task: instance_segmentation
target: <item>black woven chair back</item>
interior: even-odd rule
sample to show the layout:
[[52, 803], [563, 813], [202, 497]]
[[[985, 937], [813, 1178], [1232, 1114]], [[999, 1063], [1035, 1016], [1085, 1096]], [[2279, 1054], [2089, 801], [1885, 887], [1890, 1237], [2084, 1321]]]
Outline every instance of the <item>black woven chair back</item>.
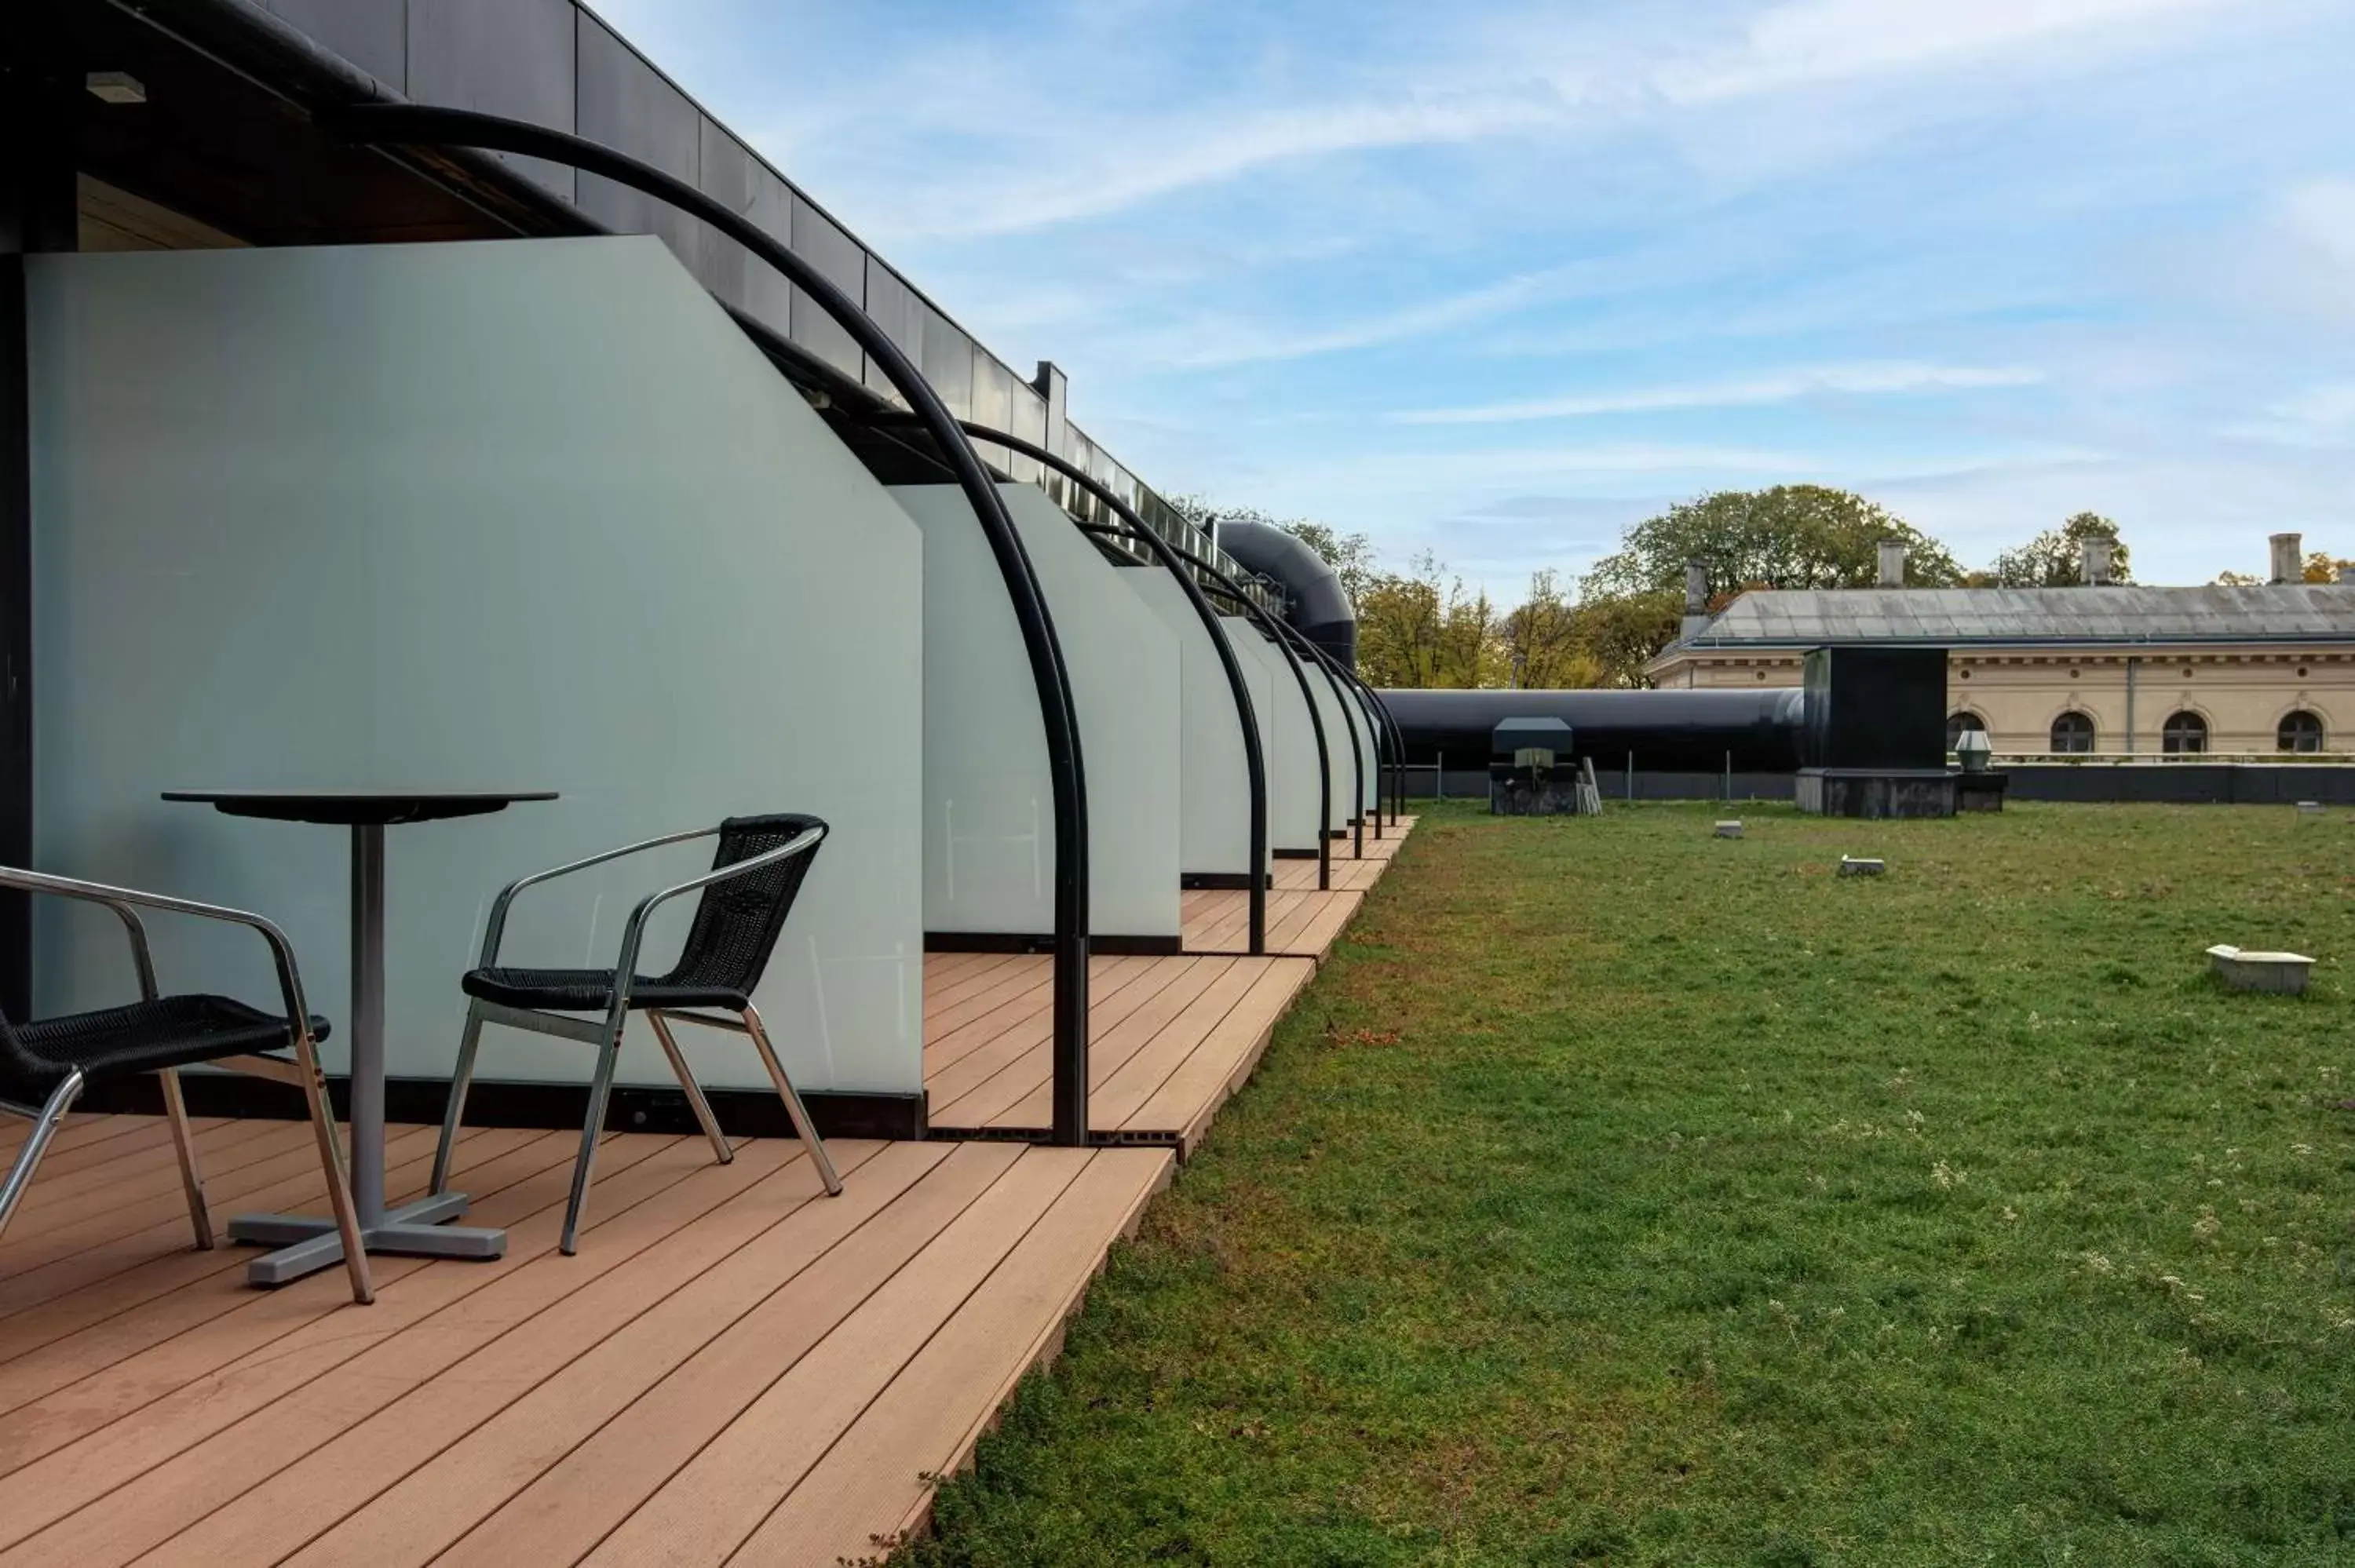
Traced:
[[[792, 906], [821, 844], [756, 873], [718, 883], [703, 890], [677, 965], [659, 982], [668, 986], [721, 989], [750, 996], [762, 975]], [[712, 863], [715, 870], [783, 846], [804, 833], [827, 825], [814, 816], [783, 813], [725, 820]]]

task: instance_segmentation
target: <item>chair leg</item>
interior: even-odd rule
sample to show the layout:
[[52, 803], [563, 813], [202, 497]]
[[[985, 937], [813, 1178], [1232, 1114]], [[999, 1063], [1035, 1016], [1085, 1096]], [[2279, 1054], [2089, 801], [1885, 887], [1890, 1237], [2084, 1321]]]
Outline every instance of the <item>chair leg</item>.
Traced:
[[616, 1010], [609, 1018], [591, 1083], [581, 1148], [577, 1158], [559, 1248], [565, 1255], [576, 1255], [580, 1224], [593, 1173], [593, 1167], [628, 1013]]
[[666, 1019], [659, 1011], [649, 1011], [647, 1018], [699, 1125], [714, 1150], [718, 1164], [732, 1163], [733, 1151], [698, 1084], [695, 1080], [677, 1044]]
[[294, 1053], [341, 1241], [354, 1302], [368, 1305], [375, 1299], [368, 1259], [345, 1161], [336, 1134], [334, 1110], [318, 1062], [314, 1043], [305, 1027], [295, 1035]]
[[166, 1068], [158, 1073], [165, 1111], [179, 1161], [197, 1249], [214, 1250], [215, 1238], [191, 1130], [188, 1123], [182, 1089], [176, 1070]]
[[70, 1072], [46, 1100], [4, 1184], [0, 1184], [0, 1234], [4, 1234], [7, 1224], [57, 1129], [83, 1088], [83, 1075], [78, 1071]]
[[479, 1002], [470, 1004], [445, 1107], [445, 1113], [430, 1180], [429, 1192], [436, 1196], [446, 1191], [466, 1097], [474, 1069], [483, 1024]]
[[783, 1102], [798, 1137], [807, 1146], [828, 1195], [839, 1195], [844, 1188], [837, 1171], [803, 1104], [773, 1051], [756, 1008], [747, 1007], [741, 1014], [747, 1030]]

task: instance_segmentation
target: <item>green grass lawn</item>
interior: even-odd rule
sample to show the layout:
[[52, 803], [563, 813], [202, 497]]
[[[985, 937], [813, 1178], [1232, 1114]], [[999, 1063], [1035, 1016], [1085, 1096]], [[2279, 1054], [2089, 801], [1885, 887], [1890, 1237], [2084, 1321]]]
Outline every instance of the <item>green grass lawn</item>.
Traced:
[[[1456, 807], [1431, 810], [1245, 1089], [1099, 1285], [1052, 1372], [1029, 1380], [973, 1472], [949, 1484], [912, 1564], [1832, 1563], [2351, 1563], [2355, 1546], [2355, 817], [2268, 809], [2017, 806], [2001, 817], [1916, 823], [1831, 822], [1747, 804], [1744, 841], [1712, 840], [1713, 806], [1612, 807], [1602, 820], [1493, 820]], [[2305, 998], [2228, 994], [2208, 979], [2202, 948], [2220, 940], [2321, 956]], [[1883, 879], [1836, 879], [1840, 853], [1887, 856]]]

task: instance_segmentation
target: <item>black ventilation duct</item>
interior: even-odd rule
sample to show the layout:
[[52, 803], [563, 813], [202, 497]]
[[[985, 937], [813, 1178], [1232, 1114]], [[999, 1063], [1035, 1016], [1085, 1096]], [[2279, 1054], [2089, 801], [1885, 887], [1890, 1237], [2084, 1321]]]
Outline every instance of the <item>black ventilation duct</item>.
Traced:
[[1737, 771], [1789, 772], [1797, 768], [1806, 696], [1798, 688], [1759, 689], [1572, 690], [1385, 690], [1381, 694], [1401, 732], [1409, 763], [1427, 766], [1444, 755], [1453, 767], [1479, 767], [1488, 756], [1494, 726], [1510, 718], [1559, 718], [1572, 726], [1577, 755], [1593, 758], [1600, 770], [1618, 767], [1631, 755], [1638, 770], [1715, 771], [1729, 765]]
[[1349, 671], [1356, 668], [1357, 622], [1354, 609], [1333, 567], [1306, 543], [1282, 529], [1258, 523], [1221, 522], [1216, 525], [1216, 543], [1246, 569], [1273, 579], [1287, 591], [1286, 620]]

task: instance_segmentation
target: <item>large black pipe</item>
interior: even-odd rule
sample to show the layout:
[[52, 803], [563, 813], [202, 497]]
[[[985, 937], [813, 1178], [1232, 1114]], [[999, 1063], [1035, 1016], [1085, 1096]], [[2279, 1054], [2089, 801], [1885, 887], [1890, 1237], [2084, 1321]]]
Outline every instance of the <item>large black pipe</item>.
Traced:
[[1292, 605], [1286, 619], [1300, 631], [1346, 666], [1356, 668], [1357, 622], [1355, 609], [1333, 567], [1298, 536], [1266, 524], [1220, 521], [1215, 535], [1217, 544], [1247, 569], [1272, 577], [1286, 588]]
[[594, 142], [537, 125], [471, 111], [418, 106], [373, 104], [319, 111], [322, 128], [352, 143], [469, 147], [540, 157], [601, 175], [663, 200], [736, 240], [798, 286], [847, 332], [912, 409], [953, 470], [991, 547], [1024, 641], [1045, 731], [1056, 839], [1054, 961], [1052, 990], [1052, 1139], [1057, 1144], [1080, 1145], [1088, 1141], [1088, 915], [1087, 815], [1078, 722], [1068, 673], [1042, 590], [994, 481], [945, 406], [896, 343], [827, 277], [732, 209], [670, 175]]
[[[1249, 803], [1248, 950], [1253, 956], [1264, 954], [1268, 853], [1268, 807], [1264, 759], [1255, 711], [1241, 668], [1221, 620], [1176, 551], [1107, 485], [1050, 450], [975, 421], [965, 420], [960, 426], [969, 436], [985, 440], [1036, 461], [1082, 487], [1101, 501], [1121, 520], [1126, 535], [1141, 542], [1176, 579], [1201, 621], [1220, 661], [1236, 711], [1244, 753]], [[885, 415], [874, 423], [913, 423], [910, 415]]]
[[1381, 694], [1400, 726], [1410, 760], [1427, 766], [1444, 756], [1460, 768], [1486, 767], [1495, 725], [1511, 717], [1557, 717], [1571, 725], [1576, 752], [1604, 771], [1632, 756], [1636, 768], [1647, 771], [1716, 771], [1729, 765], [1736, 771], [1788, 772], [1799, 767], [1798, 736], [1805, 694], [1794, 687], [1755, 690], [1535, 691], [1389, 689]]

